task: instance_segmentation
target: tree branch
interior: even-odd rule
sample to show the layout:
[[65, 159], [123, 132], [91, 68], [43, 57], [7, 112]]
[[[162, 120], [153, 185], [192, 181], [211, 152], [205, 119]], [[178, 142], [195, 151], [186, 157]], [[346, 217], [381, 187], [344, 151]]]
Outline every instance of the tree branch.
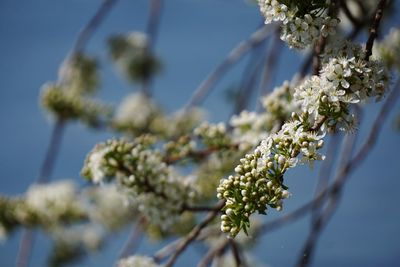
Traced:
[[369, 58], [372, 54], [372, 50], [374, 42], [378, 34], [378, 31], [382, 17], [383, 13], [383, 10], [386, 4], [387, 0], [380, 0], [377, 6], [374, 16], [372, 24], [370, 29], [370, 33], [365, 47], [366, 55], [366, 60], [370, 59]]
[[192, 230], [186, 237], [185, 239], [180, 242], [175, 251], [165, 265], [165, 267], [169, 267], [173, 266], [173, 265], [177, 259], [184, 251], [188, 246], [191, 243], [197, 238], [200, 233], [208, 224], [212, 222], [214, 218], [218, 215], [219, 211], [223, 207], [225, 203], [224, 201], [220, 201], [218, 204], [218, 209], [215, 210], [209, 213], [205, 219], [195, 227]]

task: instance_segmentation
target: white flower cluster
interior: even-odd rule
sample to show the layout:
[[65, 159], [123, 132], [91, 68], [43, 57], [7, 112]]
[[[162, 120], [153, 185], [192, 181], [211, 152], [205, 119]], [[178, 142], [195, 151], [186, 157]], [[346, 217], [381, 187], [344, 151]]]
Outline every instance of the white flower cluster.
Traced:
[[64, 181], [60, 181], [49, 184], [41, 184], [33, 185], [27, 190], [25, 201], [29, 212], [33, 213], [37, 219], [44, 224], [55, 224], [64, 221], [73, 220], [73, 217], [83, 215], [84, 211], [77, 197], [77, 191], [75, 186], [71, 181], [65, 180]]
[[[321, 1], [293, 1], [271, 0], [259, 0], [260, 9], [265, 18], [265, 23], [268, 24], [274, 21], [278, 21], [282, 22], [281, 35], [281, 39], [287, 43], [292, 48], [297, 48], [302, 49], [313, 43], [320, 38], [320, 36], [326, 37], [335, 33], [335, 29], [338, 23], [338, 19], [329, 17], [324, 15], [326, 9], [329, 5], [330, 0], [321, 4]], [[317, 2], [315, 3], [307, 3], [309, 2]]]
[[111, 113], [111, 108], [108, 106], [100, 102], [81, 94], [74, 90], [69, 90], [69, 87], [52, 83], [47, 83], [42, 87], [41, 94], [41, 103], [44, 108], [57, 118], [65, 121], [68, 120], [79, 120], [91, 127], [98, 127], [104, 124], [108, 119]]
[[352, 58], [354, 57], [360, 59], [364, 59], [366, 55], [360, 44], [345, 39], [338, 34], [337, 34], [334, 39], [329, 41], [326, 45], [324, 50], [320, 57], [321, 57], [321, 65], [325, 65], [329, 62], [331, 58], [344, 58], [342, 57]]
[[354, 126], [354, 117], [349, 111], [349, 104], [367, 100], [372, 97], [376, 97], [379, 100], [384, 94], [388, 83], [389, 77], [384, 67], [380, 62], [372, 60], [367, 61], [363, 59], [354, 57], [341, 57], [337, 58], [331, 58], [327, 64], [323, 66], [320, 76], [313, 76], [307, 79], [301, 86], [297, 87], [294, 94], [294, 98], [301, 103], [302, 111], [308, 114], [312, 122], [320, 116], [330, 117], [327, 121], [327, 126], [333, 128], [339, 125], [340, 129], [352, 129]]
[[285, 81], [282, 85], [277, 87], [269, 94], [261, 99], [261, 103], [264, 109], [263, 111], [259, 113], [247, 111], [243, 111], [238, 115], [231, 116], [230, 124], [233, 130], [232, 136], [232, 140], [235, 144], [239, 144], [239, 149], [244, 151], [250, 148], [253, 148], [261, 142], [261, 140], [266, 139], [270, 133], [274, 133], [278, 131], [284, 121], [290, 118], [291, 113], [299, 111], [299, 106], [296, 101], [292, 101], [294, 97], [292, 97], [294, 86], [287, 81]]
[[290, 196], [286, 186], [283, 183], [283, 175], [287, 169], [295, 167], [298, 162], [297, 156], [300, 152], [302, 156], [300, 163], [312, 163], [316, 160], [322, 160], [323, 156], [316, 151], [323, 146], [322, 136], [308, 130], [304, 128], [301, 121], [294, 120], [284, 124], [281, 130], [277, 133], [272, 135], [262, 142], [253, 154], [248, 154], [240, 160], [242, 162], [235, 169], [236, 175], [229, 176], [228, 179], [222, 180], [217, 190], [217, 197], [226, 200], [225, 207], [225, 213], [221, 217], [221, 230], [228, 233], [232, 236], [236, 236], [242, 228], [245, 232], [250, 224], [249, 218], [251, 214], [257, 211], [262, 214], [266, 213], [267, 205], [278, 210], [282, 209], [282, 200]]
[[225, 123], [211, 124], [213, 123], [203, 122], [201, 125], [194, 129], [194, 134], [200, 138], [201, 138], [204, 143], [208, 146], [213, 147], [225, 147], [228, 145], [232, 143], [227, 131]]
[[119, 260], [116, 266], [117, 267], [158, 267], [161, 265], [156, 264], [153, 259], [149, 257], [140, 255], [135, 255]]
[[386, 66], [391, 69], [396, 68], [399, 72], [400, 68], [400, 28], [392, 28], [387, 36], [381, 42], [377, 42], [374, 47], [374, 51], [377, 55], [377, 57], [381, 59]]
[[112, 123], [112, 127], [117, 130], [124, 132], [130, 135], [137, 136], [144, 133], [150, 133], [158, 136], [162, 138], [172, 138], [190, 133], [203, 119], [205, 115], [203, 110], [199, 108], [182, 109], [168, 116], [164, 114], [162, 110], [153, 99], [140, 92], [131, 94], [125, 97], [117, 109]]
[[261, 99], [262, 106], [268, 113], [273, 114], [276, 119], [281, 120], [285, 120], [291, 116], [292, 112], [298, 112], [299, 108], [298, 104], [294, 101], [292, 95], [294, 90], [295, 82], [284, 81], [282, 85], [274, 88], [272, 92]]
[[56, 244], [62, 244], [63, 246], [74, 247], [78, 247], [82, 246], [86, 249], [90, 250], [94, 250], [98, 249], [101, 245], [103, 241], [103, 236], [101, 230], [97, 227], [93, 225], [89, 224], [82, 225], [78, 225], [70, 227], [58, 227], [52, 230], [52, 238]]
[[166, 132], [167, 130], [167, 135], [171, 137], [180, 136], [190, 133], [196, 127], [204, 120], [206, 116], [206, 112], [202, 109], [198, 107], [192, 107], [190, 108], [181, 109], [176, 112], [170, 115], [167, 119], [168, 120], [165, 124]]
[[[88, 156], [83, 171], [83, 175], [95, 182], [100, 182], [109, 179], [115, 178], [118, 185], [130, 198], [133, 205], [137, 206], [138, 210], [154, 224], [166, 228], [176, 221], [183, 209], [184, 205], [191, 204], [196, 195], [196, 191], [192, 186], [190, 180], [180, 176], [170, 167], [165, 164], [161, 155], [158, 151], [151, 149], [140, 143], [131, 143], [121, 140], [112, 140], [105, 143], [97, 145]], [[94, 181], [94, 174], [98, 175], [100, 173], [104, 176], [96, 176]], [[96, 163], [91, 162], [95, 157]], [[93, 158], [93, 154], [98, 155]]]
[[251, 112], [244, 110], [239, 115], [235, 115], [231, 117], [230, 124], [233, 129], [232, 137], [232, 141], [237, 144], [240, 144], [239, 147], [240, 150], [245, 150], [255, 146], [262, 140], [268, 136], [268, 132], [266, 130], [266, 126], [271, 125], [273, 117], [266, 113], [259, 114], [255, 112]]
[[89, 204], [88, 211], [91, 222], [92, 221], [100, 224], [107, 229], [114, 230], [119, 229], [127, 224], [133, 220], [136, 210], [129, 202], [127, 196], [121, 193], [114, 184], [104, 184], [104, 185], [86, 190], [85, 195]]
[[143, 132], [149, 129], [154, 129], [157, 123], [158, 119], [161, 114], [161, 111], [155, 103], [147, 96], [142, 93], [134, 93], [129, 95], [125, 98], [117, 109], [114, 119], [114, 127], [120, 129], [129, 131], [135, 134]]
[[348, 128], [352, 126], [349, 104], [367, 100], [372, 97], [380, 98], [383, 94], [388, 82], [388, 74], [379, 62], [355, 57], [341, 57], [330, 59], [328, 63], [323, 66], [320, 76], [313, 76], [307, 79], [299, 86], [295, 88], [294, 99], [298, 101], [302, 111], [301, 115], [292, 114], [292, 120], [284, 124], [279, 132], [271, 135], [256, 148], [254, 153], [246, 155], [235, 169], [236, 174], [222, 180], [217, 190], [218, 198], [226, 200], [224, 209], [224, 213], [221, 217], [221, 230], [228, 233], [232, 236], [236, 236], [242, 228], [246, 232], [250, 224], [249, 218], [252, 213], [257, 212], [264, 214], [269, 206], [278, 210], [282, 210], [282, 200], [290, 195], [284, 183], [283, 174], [290, 168], [295, 167], [297, 163], [308, 163], [311, 168], [316, 160], [321, 160], [325, 158], [318, 151], [323, 145], [323, 139], [326, 127], [336, 130], [337, 126]]

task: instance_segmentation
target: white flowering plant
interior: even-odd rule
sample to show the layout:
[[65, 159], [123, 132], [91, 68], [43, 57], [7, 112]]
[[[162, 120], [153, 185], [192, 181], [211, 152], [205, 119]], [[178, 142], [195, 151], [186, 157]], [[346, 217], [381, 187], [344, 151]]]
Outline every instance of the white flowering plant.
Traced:
[[[170, 114], [166, 113], [152, 95], [151, 84], [161, 69], [161, 63], [154, 50], [154, 30], [148, 33], [132, 32], [110, 36], [108, 43], [111, 60], [128, 80], [139, 85], [141, 91], [128, 94], [117, 108], [93, 99], [100, 82], [97, 61], [85, 53], [81, 43], [75, 48], [62, 65], [58, 81], [45, 84], [42, 90], [41, 101], [43, 107], [55, 121], [55, 135], [70, 121], [79, 121], [94, 129], [111, 132], [115, 137], [96, 145], [87, 155], [80, 174], [88, 184], [82, 188], [69, 181], [48, 182], [51, 173], [45, 168], [39, 178], [24, 194], [17, 196], [0, 196], [0, 237], [5, 238], [21, 226], [28, 232], [40, 228], [54, 240], [54, 249], [49, 261], [50, 266], [60, 266], [95, 251], [101, 251], [109, 236], [132, 224], [136, 226], [115, 263], [117, 267], [174, 266], [181, 254], [196, 241], [208, 249], [197, 266], [246, 266], [247, 251], [269, 228], [255, 213], [266, 215], [272, 208], [281, 212], [287, 199], [296, 194], [296, 188], [289, 189], [285, 173], [299, 165], [306, 164], [313, 170], [319, 161], [330, 163], [332, 155], [324, 149], [328, 136], [339, 136], [339, 131], [350, 137], [357, 134], [360, 117], [358, 111], [371, 102], [389, 98], [381, 109], [384, 117], [397, 97], [397, 84], [389, 96], [393, 79], [398, 78], [400, 42], [399, 29], [392, 29], [382, 41], [376, 39], [390, 1], [379, 0], [371, 19], [364, 19], [347, 5], [354, 1], [316, 0], [309, 1], [283, 0], [258, 0], [258, 6], [265, 25], [254, 35], [258, 38], [267, 39], [266, 29], [271, 28], [289, 49], [303, 50], [309, 48], [303, 71], [265, 95], [257, 96], [258, 108], [248, 107], [232, 115], [227, 122], [212, 123], [205, 120], [206, 112], [199, 107], [189, 104]], [[355, 165], [362, 162], [376, 139], [378, 128], [373, 128], [368, 144], [355, 157], [344, 158], [342, 167], [338, 172], [338, 178], [318, 192], [312, 202], [290, 218], [296, 218], [310, 211], [317, 217], [312, 222], [313, 232], [300, 257], [298, 266], [309, 266], [316, 236], [337, 206], [338, 197]], [[154, 240], [163, 241], [179, 238], [150, 256], [137, 255], [132, 248], [140, 239], [142, 233]], [[346, 38], [340, 22], [344, 17], [352, 23], [348, 26], [356, 32], [370, 28], [365, 45], [354, 41], [355, 36]], [[98, 20], [115, 3], [107, 0], [94, 17]], [[31, 250], [32, 240], [24, 234], [20, 245]], [[18, 257], [23, 266], [27, 266], [29, 256], [23, 250]], [[251, 40], [240, 47], [256, 50], [255, 40]], [[154, 20], [159, 14], [153, 10], [149, 19], [154, 25]], [[360, 8], [372, 5], [358, 0]], [[44, 165], [51, 169], [52, 160]], [[207, 93], [195, 92], [194, 97]], [[314, 72], [307, 73], [311, 65]], [[383, 120], [378, 116], [377, 125]], [[252, 259], [252, 266], [259, 265]], [[271, 57], [277, 52], [271, 49]], [[57, 154], [49, 154], [51, 160]], [[234, 54], [245, 50], [236, 49]]]

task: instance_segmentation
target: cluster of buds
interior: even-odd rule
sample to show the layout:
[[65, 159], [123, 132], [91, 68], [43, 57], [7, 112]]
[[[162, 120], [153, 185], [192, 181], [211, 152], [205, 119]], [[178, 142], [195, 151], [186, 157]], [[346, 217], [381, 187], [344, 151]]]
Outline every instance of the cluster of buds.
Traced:
[[43, 88], [41, 98], [42, 106], [54, 116], [62, 120], [79, 120], [91, 127], [99, 127], [105, 124], [112, 112], [110, 107], [86, 97], [81, 96], [74, 91], [67, 90], [62, 86], [54, 84], [46, 84]]
[[55, 117], [63, 121], [70, 120], [79, 120], [91, 127], [99, 127], [104, 125], [112, 114], [111, 108], [88, 97], [97, 91], [99, 83], [99, 76], [97, 70], [97, 63], [93, 58], [79, 54], [67, 59], [60, 69], [60, 81], [57, 83], [48, 83], [43, 86], [41, 96], [41, 102], [43, 107]]
[[292, 48], [297, 48], [302, 49], [318, 40], [321, 36], [326, 37], [335, 33], [335, 29], [338, 24], [339, 20], [325, 15], [330, 4], [330, 0], [324, 0], [301, 1], [289, 0], [258, 0], [260, 9], [265, 18], [265, 23], [268, 24], [274, 21], [278, 21], [282, 22], [281, 33], [281, 39], [286, 42]]
[[85, 177], [96, 183], [114, 179], [121, 190], [129, 196], [130, 200], [145, 217], [154, 224], [167, 228], [177, 220], [185, 205], [190, 205], [196, 196], [196, 192], [192, 185], [190, 180], [179, 175], [171, 166], [167, 166], [163, 161], [161, 153], [156, 150], [150, 148], [148, 144], [144, 143], [137, 139], [136, 142], [129, 143], [123, 140], [111, 140], [105, 143], [99, 144], [91, 151], [87, 157], [82, 173]]
[[250, 224], [249, 216], [255, 212], [262, 214], [266, 214], [267, 206], [281, 211], [283, 203], [282, 200], [290, 196], [287, 186], [284, 185], [283, 176], [288, 169], [295, 167], [298, 162], [297, 156], [301, 153], [300, 163], [308, 162], [312, 167], [312, 162], [316, 160], [322, 160], [323, 156], [316, 151], [323, 146], [322, 136], [305, 128], [299, 118], [295, 118], [297, 119], [284, 124], [281, 130], [277, 133], [272, 135], [265, 140], [256, 148], [254, 153], [248, 154], [240, 160], [241, 163], [235, 169], [236, 174], [230, 176], [226, 179], [222, 180], [217, 190], [217, 197], [226, 200], [224, 209], [224, 213], [221, 217], [221, 230], [228, 233], [233, 237], [237, 235], [242, 228], [246, 232]]

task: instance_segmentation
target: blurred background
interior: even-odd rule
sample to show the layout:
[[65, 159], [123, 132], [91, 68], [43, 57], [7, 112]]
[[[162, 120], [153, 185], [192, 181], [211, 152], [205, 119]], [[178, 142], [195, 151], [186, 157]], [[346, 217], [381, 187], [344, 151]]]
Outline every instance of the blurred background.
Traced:
[[[46, 0], [28, 1], [0, 0], [0, 140], [1, 144], [0, 163], [0, 193], [8, 195], [23, 194], [36, 177], [47, 146], [53, 121], [39, 106], [40, 87], [46, 82], [56, 80], [59, 67], [72, 46], [79, 31], [94, 13], [102, 1], [96, 0], [74, 0], [62, 1]], [[400, 110], [400, 103], [397, 103], [381, 134], [377, 145], [361, 168], [357, 170], [346, 187], [340, 208], [324, 232], [318, 246], [314, 266], [400, 266], [400, 200], [398, 191], [400, 187], [399, 146], [400, 134], [393, 127], [395, 117]], [[259, 27], [263, 20], [256, 5], [242, 0], [169, 0], [164, 4], [159, 32], [155, 46], [156, 54], [162, 59], [163, 71], [153, 82], [153, 95], [168, 113], [174, 111], [185, 105], [198, 85], [226, 56], [239, 42], [247, 38]], [[99, 97], [105, 101], [117, 105], [125, 95], [139, 89], [129, 83], [113, 68], [106, 46], [106, 40], [111, 34], [145, 30], [149, 6], [146, 0], [120, 0], [96, 32], [85, 51], [99, 59], [102, 83]], [[309, 217], [305, 216], [302, 220], [266, 235], [253, 251], [257, 261], [267, 266], [293, 266], [309, 229]], [[79, 173], [86, 155], [95, 144], [114, 135], [87, 129], [78, 122], [67, 127], [53, 175], [53, 180], [70, 178], [83, 185]], [[210, 122], [227, 121], [232, 112], [232, 104], [229, 97], [241, 82], [243, 70], [251, 59], [247, 57], [232, 68], [207, 98], [203, 106], [208, 112]], [[310, 170], [305, 166], [287, 173], [287, 181], [293, 195], [281, 213], [273, 212], [263, 220], [270, 220], [287, 213], [311, 199], [318, 171]], [[303, 55], [283, 45], [280, 58], [275, 66], [275, 72], [270, 84], [270, 89], [286, 80], [291, 80], [302, 61]], [[104, 251], [93, 255], [75, 266], [112, 266], [128, 234], [128, 230], [111, 237]], [[17, 232], [0, 245], [0, 266], [14, 266], [21, 232]], [[35, 244], [31, 266], [44, 266], [50, 249], [50, 241], [41, 233]], [[204, 250], [195, 246], [179, 260], [177, 266], [194, 266]], [[365, 115], [366, 121], [360, 130], [366, 133], [382, 104], [370, 102]], [[163, 245], [144, 240], [139, 249], [141, 254], [150, 254]], [[400, 26], [400, 17], [395, 15], [382, 27], [382, 32], [388, 32], [390, 25]], [[251, 99], [251, 107], [255, 108], [255, 99]], [[362, 34], [359, 39], [364, 42], [366, 37]], [[395, 6], [400, 7], [397, 0]]]

